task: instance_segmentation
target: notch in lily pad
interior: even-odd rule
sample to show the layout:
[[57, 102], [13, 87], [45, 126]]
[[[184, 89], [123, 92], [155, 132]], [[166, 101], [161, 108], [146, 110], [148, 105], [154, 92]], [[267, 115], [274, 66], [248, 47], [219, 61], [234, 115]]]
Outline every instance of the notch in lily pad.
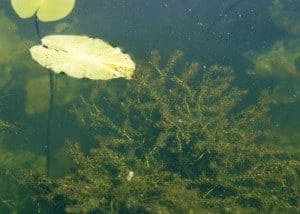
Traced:
[[29, 18], [35, 15], [36, 13], [36, 15], [39, 20], [44, 22], [55, 21], [63, 18], [70, 14], [70, 13], [74, 7], [75, 3], [75, 0], [11, 0], [11, 4], [16, 13], [22, 18]]

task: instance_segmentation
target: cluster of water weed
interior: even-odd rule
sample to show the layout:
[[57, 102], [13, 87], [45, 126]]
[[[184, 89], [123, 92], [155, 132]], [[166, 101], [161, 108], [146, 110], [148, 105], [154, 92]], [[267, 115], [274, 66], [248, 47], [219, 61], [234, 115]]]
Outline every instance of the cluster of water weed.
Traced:
[[234, 86], [234, 75], [231, 68], [217, 65], [206, 67], [194, 62], [178, 65], [184, 54], [180, 51], [174, 52], [163, 67], [158, 51], [153, 51], [149, 62], [139, 63], [135, 76], [131, 82], [115, 81], [115, 87], [107, 87], [113, 82], [101, 83], [94, 87], [88, 99], [83, 97], [80, 104], [74, 107], [72, 111], [83, 128], [92, 135], [96, 144], [86, 155], [79, 146], [85, 142], [66, 141], [74, 163], [72, 171], [62, 178], [52, 179], [40, 174], [26, 173], [16, 180], [23, 185], [29, 186], [36, 191], [35, 202], [51, 209], [69, 212], [127, 212], [172, 213], [209, 211], [214, 212], [233, 212], [254, 213], [258, 211], [273, 212], [285, 210], [296, 212], [298, 196], [297, 187], [297, 179], [299, 175], [299, 160], [267, 143], [269, 119], [268, 115], [270, 100], [268, 91], [262, 91], [256, 104], [248, 105], [242, 109], [238, 106], [247, 91]]

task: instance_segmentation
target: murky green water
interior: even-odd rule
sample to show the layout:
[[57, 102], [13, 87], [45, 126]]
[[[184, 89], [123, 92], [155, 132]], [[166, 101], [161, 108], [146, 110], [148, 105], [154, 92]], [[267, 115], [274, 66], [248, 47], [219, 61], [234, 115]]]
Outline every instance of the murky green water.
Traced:
[[[132, 80], [117, 79], [104, 81], [71, 78], [65, 75], [55, 74], [54, 104], [49, 108], [50, 91], [49, 84], [49, 72], [31, 59], [29, 48], [39, 43], [33, 18], [21, 19], [15, 14], [8, 0], [1, 0], [0, 7], [0, 213], [213, 213], [299, 213], [300, 93], [300, 2], [293, 0], [266, 0], [262, 1], [234, 0], [143, 1], [139, 0], [77, 1], [72, 13], [64, 19], [55, 22], [39, 23], [41, 35], [60, 34], [85, 35], [96, 38], [100, 38], [130, 54], [138, 67]], [[48, 117], [50, 108], [53, 114], [50, 122]], [[51, 126], [51, 134], [46, 134]]]

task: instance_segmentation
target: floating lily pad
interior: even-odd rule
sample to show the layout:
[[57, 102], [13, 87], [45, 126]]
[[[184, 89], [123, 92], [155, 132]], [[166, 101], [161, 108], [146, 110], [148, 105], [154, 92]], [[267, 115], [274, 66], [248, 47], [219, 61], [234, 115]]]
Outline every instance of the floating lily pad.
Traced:
[[18, 15], [22, 18], [28, 18], [36, 14], [39, 19], [39, 20], [47, 22], [48, 21], [55, 21], [61, 19], [65, 17], [71, 12], [74, 7], [75, 3], [75, 0], [11, 0], [11, 3], [13, 8]]
[[122, 52], [120, 48], [112, 46], [102, 40], [90, 38], [86, 36], [66, 35], [52, 35], [42, 38], [42, 44], [31, 47], [30, 51], [33, 59], [37, 61], [42, 66], [57, 73], [63, 73], [76, 78], [85, 78], [97, 80], [105, 80], [122, 77], [127, 79], [131, 79], [135, 69], [135, 64], [129, 55]]

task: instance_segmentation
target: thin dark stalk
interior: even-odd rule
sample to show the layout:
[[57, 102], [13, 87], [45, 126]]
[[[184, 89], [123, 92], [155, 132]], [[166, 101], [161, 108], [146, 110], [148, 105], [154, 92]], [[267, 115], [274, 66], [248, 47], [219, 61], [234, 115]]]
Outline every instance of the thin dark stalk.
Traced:
[[38, 37], [41, 41], [41, 35], [39, 26], [39, 22], [36, 13], [35, 15], [34, 21], [35, 25], [35, 29]]
[[53, 107], [55, 95], [55, 77], [53, 72], [49, 71], [49, 82], [50, 90], [49, 109], [47, 122], [46, 141], [45, 149], [46, 157], [46, 166], [47, 174], [49, 177], [50, 172], [51, 158], [51, 143], [52, 125]]
[[215, 27], [216, 24], [220, 22], [223, 18], [224, 17], [230, 12], [241, 4], [244, 0], [237, 0], [237, 1], [233, 3], [223, 10], [219, 16], [214, 19], [212, 23], [208, 26], [207, 31], [211, 31], [211, 29]]
[[[50, 175], [51, 155], [51, 143], [52, 121], [53, 109], [55, 90], [54, 92], [55, 82], [55, 77], [52, 71], [49, 71], [49, 84], [50, 92], [49, 105], [49, 109], [47, 123], [46, 138], [46, 142], [44, 148], [45, 148], [46, 162], [46, 171], [48, 176]], [[39, 26], [39, 22], [36, 13], [35, 15], [34, 21], [35, 23], [35, 29], [38, 37], [41, 42], [41, 38], [42, 39]]]

